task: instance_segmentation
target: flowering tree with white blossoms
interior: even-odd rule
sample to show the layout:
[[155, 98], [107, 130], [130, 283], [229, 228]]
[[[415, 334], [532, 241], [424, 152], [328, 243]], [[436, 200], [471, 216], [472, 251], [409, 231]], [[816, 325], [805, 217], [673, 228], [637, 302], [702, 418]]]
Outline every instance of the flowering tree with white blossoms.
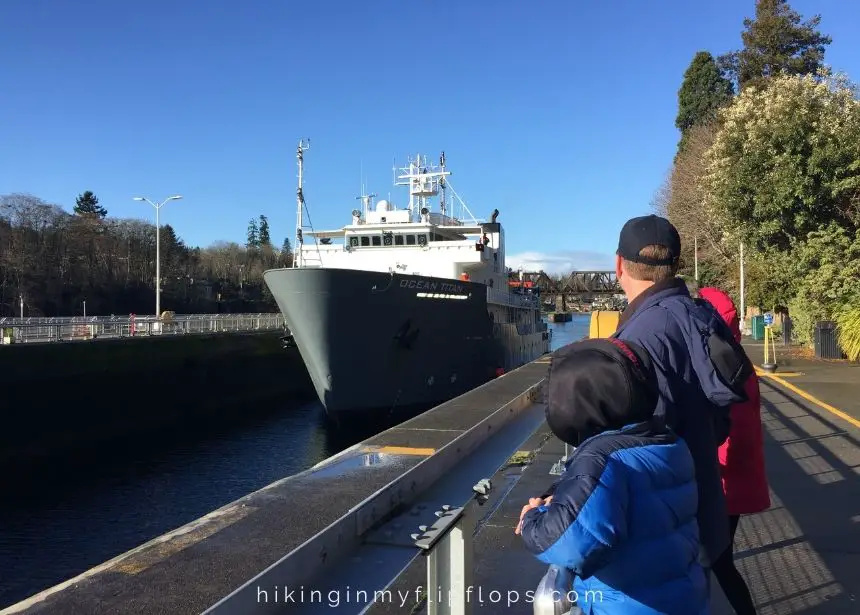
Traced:
[[853, 237], [860, 226], [860, 108], [855, 89], [843, 76], [834, 77], [822, 71], [815, 75], [773, 77], [762, 87], [747, 87], [721, 114], [721, 127], [712, 146], [705, 155], [706, 171], [702, 178], [702, 192], [710, 223], [720, 228], [725, 248], [736, 253], [742, 240], [751, 262], [751, 275], [750, 300], [764, 307], [787, 304], [796, 294], [805, 272], [797, 271], [796, 251], [807, 242], [810, 233], [838, 226]]
[[703, 179], [710, 213], [722, 221], [724, 230], [737, 239], [743, 238], [752, 250], [789, 249], [797, 241], [805, 241], [807, 234], [835, 221], [851, 229], [860, 226], [860, 106], [853, 87], [843, 78], [807, 75], [775, 77], [765, 89], [750, 88], [745, 90], [723, 112], [721, 129], [706, 156], [708, 170]]

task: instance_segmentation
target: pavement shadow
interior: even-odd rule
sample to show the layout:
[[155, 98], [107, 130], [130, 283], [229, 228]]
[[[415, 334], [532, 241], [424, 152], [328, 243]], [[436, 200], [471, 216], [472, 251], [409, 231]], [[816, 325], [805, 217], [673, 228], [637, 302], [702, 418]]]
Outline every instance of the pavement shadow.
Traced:
[[761, 615], [800, 613], [815, 615], [857, 613], [860, 606], [860, 558], [860, 446], [856, 429], [843, 425], [816, 406], [762, 378], [762, 419], [765, 430], [765, 452], [773, 506], [768, 511], [742, 518], [736, 541], [736, 557], [738, 568], [747, 580]]

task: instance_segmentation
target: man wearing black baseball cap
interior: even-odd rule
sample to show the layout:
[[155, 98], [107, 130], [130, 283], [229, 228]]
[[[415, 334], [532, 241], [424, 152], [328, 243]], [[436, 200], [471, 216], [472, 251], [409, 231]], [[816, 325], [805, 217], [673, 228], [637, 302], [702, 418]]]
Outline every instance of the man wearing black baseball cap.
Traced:
[[629, 301], [633, 301], [652, 285], [673, 281], [678, 272], [681, 250], [681, 242], [679, 234], [675, 227], [666, 219], [655, 215], [632, 218], [623, 226], [620, 234], [616, 260], [616, 275]]
[[630, 219], [621, 229], [616, 258], [616, 274], [629, 303], [613, 336], [644, 348], [654, 361], [660, 393], [655, 414], [664, 417], [668, 425], [686, 441], [694, 458], [699, 496], [698, 519], [702, 542], [701, 561], [708, 570], [730, 543], [725, 500], [720, 478], [717, 449], [729, 435], [729, 405], [742, 399], [720, 379], [711, 358], [706, 332], [712, 331], [718, 317], [712, 309], [696, 303], [690, 295], [686, 283], [677, 276], [681, 251], [681, 241], [677, 230], [666, 218], [651, 215]]

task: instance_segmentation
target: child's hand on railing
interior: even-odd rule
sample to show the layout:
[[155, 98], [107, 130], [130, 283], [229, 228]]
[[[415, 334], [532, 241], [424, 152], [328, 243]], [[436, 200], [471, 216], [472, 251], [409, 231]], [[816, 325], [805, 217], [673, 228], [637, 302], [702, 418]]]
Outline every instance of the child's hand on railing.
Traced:
[[521, 532], [524, 515], [530, 510], [538, 507], [542, 505], [548, 505], [551, 501], [553, 496], [550, 496], [544, 499], [538, 498], [530, 498], [529, 503], [522, 508], [518, 523], [515, 529], [515, 534], [519, 535]]

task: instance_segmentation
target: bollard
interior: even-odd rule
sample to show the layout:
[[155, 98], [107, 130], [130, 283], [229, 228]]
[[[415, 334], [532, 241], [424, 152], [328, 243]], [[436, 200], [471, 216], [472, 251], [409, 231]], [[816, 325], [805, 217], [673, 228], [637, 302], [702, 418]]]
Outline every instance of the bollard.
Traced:
[[419, 526], [420, 534], [411, 534], [415, 544], [427, 554], [427, 595], [428, 615], [471, 615], [473, 611], [471, 601], [473, 590], [473, 537], [476, 525], [476, 509], [487, 501], [493, 486], [488, 479], [483, 479], [473, 487], [475, 498], [462, 507], [453, 508], [447, 505], [435, 513], [438, 519], [431, 527]]
[[775, 372], [778, 366], [776, 362], [776, 347], [771, 325], [767, 324], [764, 328], [764, 361], [761, 367], [765, 372], [771, 373]]
[[570, 599], [572, 594], [573, 580], [574, 576], [570, 570], [552, 564], [541, 580], [536, 590], [533, 605], [533, 615], [572, 615], [583, 612], [577, 606], [573, 605]]
[[559, 476], [563, 474], [565, 470], [566, 463], [570, 458], [572, 454], [576, 449], [575, 447], [570, 447], [568, 443], [565, 443], [565, 449], [564, 456], [551, 467], [549, 474]]

